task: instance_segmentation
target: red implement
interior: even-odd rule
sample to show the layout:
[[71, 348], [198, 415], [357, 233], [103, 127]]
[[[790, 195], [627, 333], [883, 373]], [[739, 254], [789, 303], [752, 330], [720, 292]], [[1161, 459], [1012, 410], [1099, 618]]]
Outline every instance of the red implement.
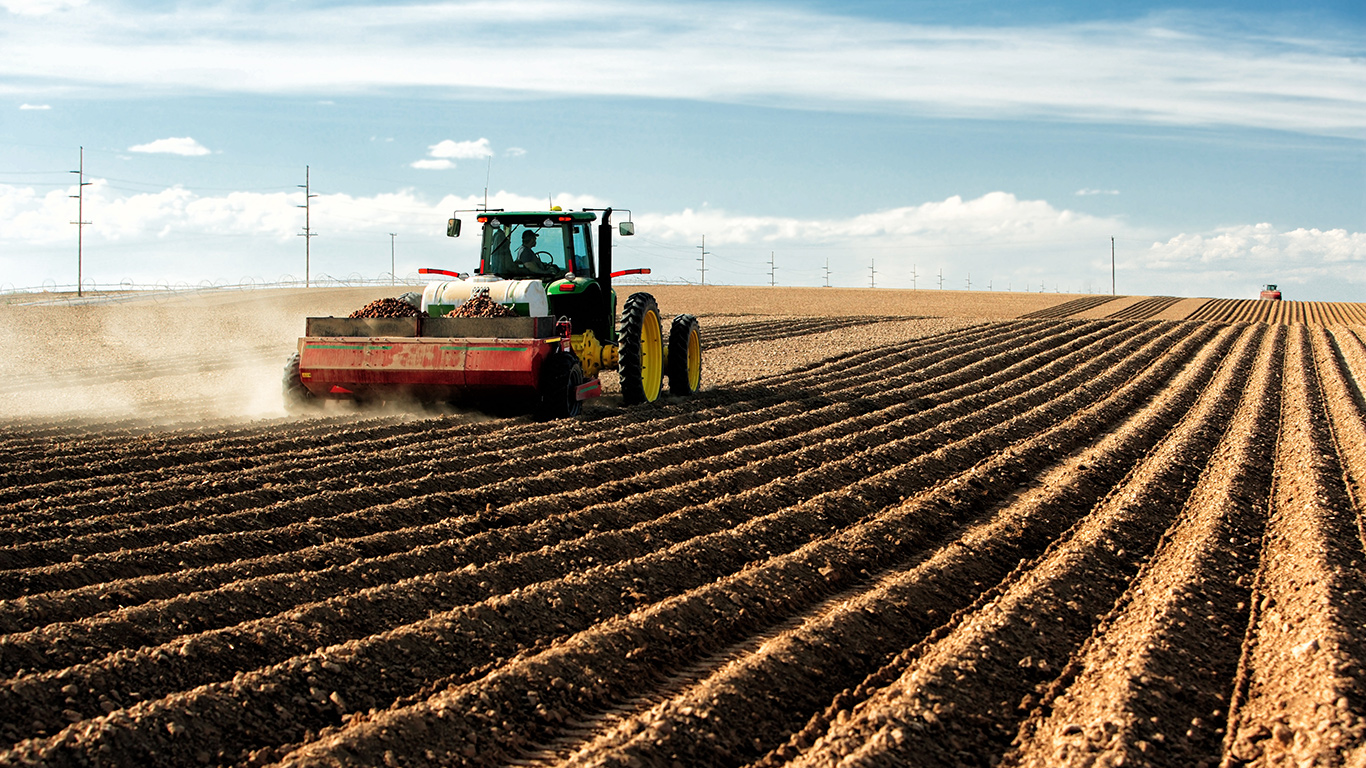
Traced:
[[320, 398], [381, 399], [400, 394], [426, 400], [447, 400], [484, 391], [533, 398], [539, 391], [542, 362], [559, 348], [560, 339], [493, 339], [384, 337], [305, 337], [299, 341], [301, 382], [311, 392]]

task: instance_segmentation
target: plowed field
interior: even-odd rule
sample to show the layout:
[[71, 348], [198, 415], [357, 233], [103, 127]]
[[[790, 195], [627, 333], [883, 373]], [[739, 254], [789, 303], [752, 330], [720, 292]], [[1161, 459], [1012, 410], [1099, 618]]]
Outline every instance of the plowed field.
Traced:
[[1366, 324], [1366, 305], [1340, 302], [1280, 301], [1234, 299], [1212, 299], [1191, 314], [1188, 319], [1200, 320], [1259, 322], [1288, 325], [1293, 324], [1321, 325], [1344, 324]]
[[835, 312], [802, 318], [704, 314], [707, 386], [694, 398], [629, 408], [609, 396], [569, 422], [331, 411], [325, 417], [176, 425], [31, 416], [0, 423], [0, 765], [336, 765], [739, 766], [1366, 765], [1366, 556], [1361, 523], [1366, 482], [1366, 329], [1359, 327], [1045, 318], [946, 322]]

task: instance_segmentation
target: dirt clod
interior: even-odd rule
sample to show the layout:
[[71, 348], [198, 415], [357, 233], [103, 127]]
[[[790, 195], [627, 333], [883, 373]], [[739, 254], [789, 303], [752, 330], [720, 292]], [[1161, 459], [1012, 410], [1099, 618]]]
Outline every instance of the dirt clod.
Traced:
[[445, 316], [451, 317], [474, 318], [492, 318], [516, 316], [516, 312], [511, 308], [493, 301], [487, 293], [476, 293]]
[[366, 318], [391, 318], [426, 317], [427, 313], [411, 304], [398, 298], [383, 298], [371, 302], [360, 309], [351, 313], [348, 317], [353, 319]]

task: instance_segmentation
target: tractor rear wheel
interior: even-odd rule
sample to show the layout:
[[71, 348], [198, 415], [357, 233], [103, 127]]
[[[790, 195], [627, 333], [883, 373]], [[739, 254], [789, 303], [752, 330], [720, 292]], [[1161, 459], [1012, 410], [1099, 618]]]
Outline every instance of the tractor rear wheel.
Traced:
[[670, 393], [677, 396], [689, 396], [695, 394], [700, 386], [702, 361], [699, 324], [695, 316], [688, 314], [680, 314], [673, 319], [669, 339], [668, 370]]
[[619, 359], [618, 368], [622, 394], [627, 405], [654, 401], [658, 398], [663, 378], [663, 356], [662, 327], [656, 302], [652, 295], [643, 292], [633, 294], [627, 299], [620, 317], [618, 338], [619, 344]]
[[577, 397], [578, 387], [586, 381], [578, 356], [569, 352], [555, 352], [543, 362], [540, 379], [541, 383], [541, 399], [536, 415], [546, 419], [567, 418], [577, 416], [582, 412], [582, 402]]
[[300, 373], [300, 357], [297, 352], [290, 356], [284, 369], [282, 380], [282, 391], [285, 409], [290, 413], [299, 413], [319, 409], [323, 403], [303, 385]]

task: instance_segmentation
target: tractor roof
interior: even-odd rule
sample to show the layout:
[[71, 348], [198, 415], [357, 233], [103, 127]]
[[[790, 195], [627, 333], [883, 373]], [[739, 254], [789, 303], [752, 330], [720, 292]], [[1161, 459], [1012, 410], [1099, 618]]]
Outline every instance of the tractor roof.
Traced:
[[481, 222], [497, 220], [501, 223], [512, 224], [529, 224], [544, 225], [547, 220], [552, 225], [567, 222], [584, 222], [597, 220], [596, 214], [589, 212], [571, 211], [480, 211], [477, 219]]

